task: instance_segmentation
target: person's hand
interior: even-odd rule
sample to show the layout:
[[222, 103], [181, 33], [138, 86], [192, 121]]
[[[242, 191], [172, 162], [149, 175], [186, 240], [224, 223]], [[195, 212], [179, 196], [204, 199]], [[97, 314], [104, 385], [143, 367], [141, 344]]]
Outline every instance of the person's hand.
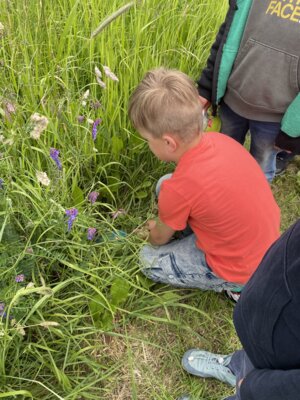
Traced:
[[275, 145], [274, 147], [276, 151], [277, 149], [278, 152], [282, 152], [283, 151], [289, 154], [290, 154], [293, 152], [289, 150], [285, 150], [284, 148], [281, 148]]
[[201, 96], [199, 96], [199, 99], [204, 111], [207, 111], [211, 104], [207, 99]]
[[148, 224], [146, 225], [148, 230], [150, 231], [155, 228], [157, 224], [156, 220], [150, 220], [146, 223]]
[[300, 137], [292, 137], [287, 134], [281, 130], [280, 130], [276, 138], [275, 139], [275, 146], [280, 149], [287, 152], [291, 152], [295, 155], [299, 155], [300, 153]]
[[243, 381], [243, 379], [241, 379], [238, 383], [238, 384], [239, 389]]

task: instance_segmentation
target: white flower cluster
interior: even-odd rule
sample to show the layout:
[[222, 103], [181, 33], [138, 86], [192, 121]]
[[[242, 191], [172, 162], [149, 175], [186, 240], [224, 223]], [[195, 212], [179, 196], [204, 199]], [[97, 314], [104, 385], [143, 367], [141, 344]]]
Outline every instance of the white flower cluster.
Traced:
[[50, 179], [48, 177], [46, 172], [42, 172], [38, 171], [37, 170], [36, 175], [38, 182], [45, 186], [49, 186], [50, 182]]
[[82, 106], [83, 106], [85, 107], [87, 103], [87, 100], [90, 94], [90, 90], [88, 88], [88, 91], [87, 89], [83, 95], [82, 100], [82, 104], [81, 102]]
[[30, 120], [34, 126], [33, 130], [30, 133], [30, 137], [37, 140], [38, 139], [40, 138], [42, 132], [46, 129], [49, 122], [47, 118], [37, 113], [34, 113], [30, 118]]

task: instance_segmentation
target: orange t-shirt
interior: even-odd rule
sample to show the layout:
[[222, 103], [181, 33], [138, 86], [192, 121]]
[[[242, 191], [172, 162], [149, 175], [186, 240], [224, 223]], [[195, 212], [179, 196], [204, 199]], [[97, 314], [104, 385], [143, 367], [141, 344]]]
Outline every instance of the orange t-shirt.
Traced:
[[251, 155], [236, 141], [222, 134], [211, 132], [204, 135], [197, 146], [187, 151], [181, 158], [171, 178], [163, 182], [158, 200], [159, 216], [162, 222], [175, 230], [182, 230], [189, 224], [197, 238], [196, 244], [205, 253], [207, 263], [216, 275], [227, 281], [241, 284], [245, 284], [258, 266], [267, 249], [279, 237], [280, 217], [280, 211], [275, 201], [269, 185], [260, 167]]

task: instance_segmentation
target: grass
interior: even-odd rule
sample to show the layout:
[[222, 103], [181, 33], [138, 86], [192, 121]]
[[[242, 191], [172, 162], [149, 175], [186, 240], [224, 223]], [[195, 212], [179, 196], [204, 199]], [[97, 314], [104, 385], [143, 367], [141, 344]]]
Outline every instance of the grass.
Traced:
[[[172, 167], [161, 164], [155, 160], [129, 124], [126, 111], [130, 93], [147, 69], [162, 65], [183, 70], [196, 79], [205, 63], [212, 41], [227, 9], [227, 0], [218, 0], [217, 4], [205, 1], [153, 0], [141, 1], [106, 27], [99, 35], [91, 40], [91, 34], [103, 20], [125, 4], [115, 0], [67, 0], [49, 1], [0, 0], [2, 25], [0, 56], [0, 136], [0, 177], [4, 182], [0, 195], [0, 302], [5, 304], [6, 316], [0, 322], [0, 398], [74, 399], [172, 399], [184, 392], [190, 392], [198, 399], [221, 399], [231, 392], [224, 385], [187, 376], [181, 369], [180, 357], [187, 348], [200, 346], [213, 351], [230, 352], [239, 346], [232, 324], [232, 307], [222, 295], [180, 290], [152, 284], [138, 273], [138, 253], [143, 241], [136, 230], [156, 211], [153, 186], [158, 178]], [[295, 161], [285, 176], [276, 179], [272, 187], [283, 213], [282, 229], [288, 227], [299, 216], [299, 162]], [[119, 83], [103, 77], [107, 87], [104, 91], [96, 81], [93, 67], [107, 65], [118, 75]], [[32, 124], [29, 117], [36, 112], [47, 117], [49, 124], [38, 140], [31, 138]], [[78, 214], [71, 231], [67, 232], [66, 209], [77, 208]], [[92, 141], [90, 119], [102, 118], [96, 141]], [[46, 172], [51, 182], [47, 187], [37, 182], [36, 171]], [[49, 152], [51, 147], [59, 150], [62, 170], [58, 169]], [[96, 227], [98, 234], [95, 241], [87, 241], [88, 227]], [[88, 195], [95, 190], [100, 194], [95, 204], [88, 202]], [[111, 236], [120, 229], [128, 232], [126, 238]], [[17, 274], [25, 274], [25, 282], [14, 282]], [[120, 208], [127, 212], [114, 219], [113, 214]], [[84, 107], [83, 96], [89, 88], [90, 94]], [[78, 121], [78, 115], [85, 117], [83, 122]]]

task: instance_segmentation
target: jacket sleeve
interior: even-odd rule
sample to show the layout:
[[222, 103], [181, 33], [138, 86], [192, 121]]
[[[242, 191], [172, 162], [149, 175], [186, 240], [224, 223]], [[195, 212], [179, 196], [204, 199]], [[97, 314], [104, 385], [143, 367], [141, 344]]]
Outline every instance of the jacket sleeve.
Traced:
[[290, 370], [280, 370], [258, 369], [254, 369], [248, 374], [242, 382], [240, 389], [241, 400], [264, 400], [268, 399], [277, 400], [298, 400], [300, 391], [300, 369]]
[[209, 58], [208, 58], [206, 67], [204, 68], [198, 81], [197, 80], [198, 87], [198, 91], [200, 95], [210, 101], [212, 96], [212, 84], [213, 80], [214, 68], [216, 58], [226, 27], [226, 20], [221, 26], [218, 33], [215, 41], [212, 46]]
[[276, 146], [280, 147], [282, 149], [291, 151], [295, 154], [300, 154], [300, 92], [289, 106], [283, 118], [281, 126], [281, 130], [277, 137], [275, 141]]

